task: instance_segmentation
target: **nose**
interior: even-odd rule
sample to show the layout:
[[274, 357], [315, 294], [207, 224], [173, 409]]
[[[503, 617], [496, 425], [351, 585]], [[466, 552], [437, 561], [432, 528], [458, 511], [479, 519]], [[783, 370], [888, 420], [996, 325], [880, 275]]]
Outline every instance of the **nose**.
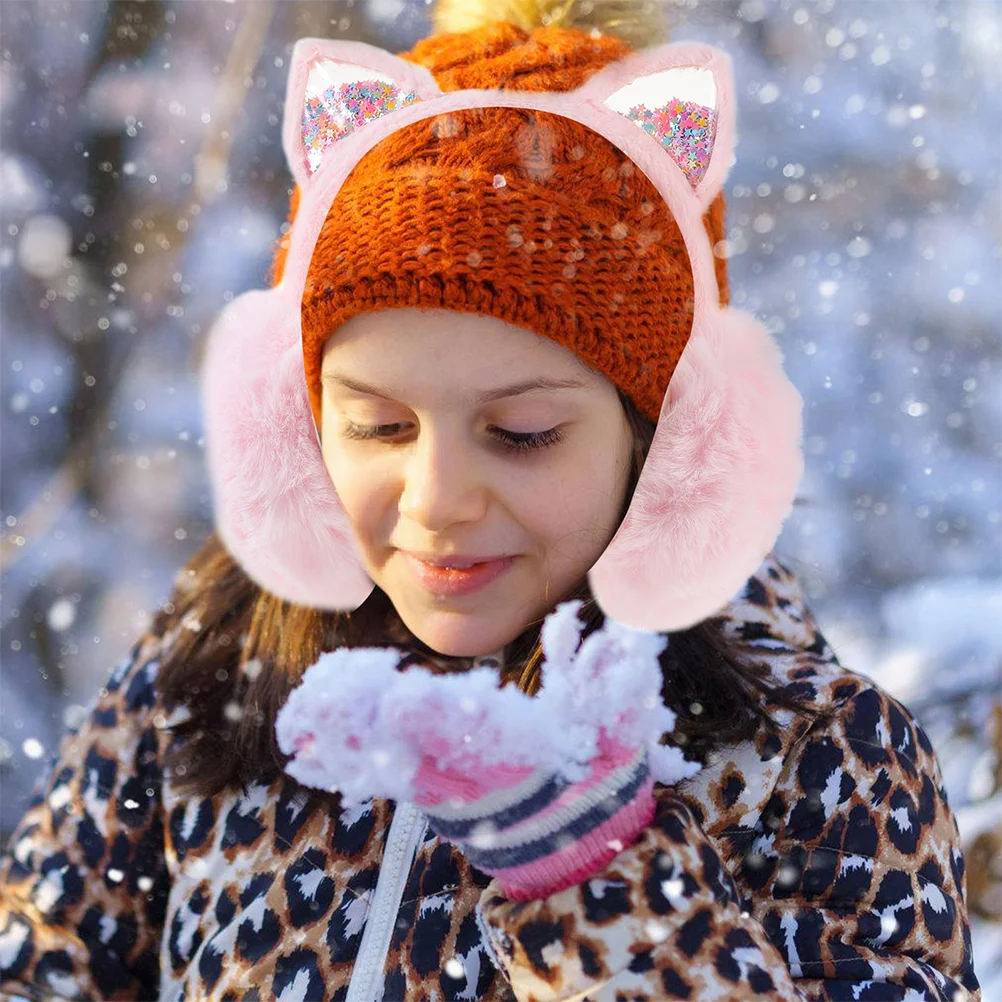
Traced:
[[476, 522], [483, 519], [488, 503], [489, 485], [484, 482], [483, 470], [461, 440], [459, 432], [449, 433], [426, 428], [419, 431], [416, 445], [402, 467], [402, 483], [399, 507], [401, 515], [421, 525], [430, 532], [442, 532], [457, 522]]

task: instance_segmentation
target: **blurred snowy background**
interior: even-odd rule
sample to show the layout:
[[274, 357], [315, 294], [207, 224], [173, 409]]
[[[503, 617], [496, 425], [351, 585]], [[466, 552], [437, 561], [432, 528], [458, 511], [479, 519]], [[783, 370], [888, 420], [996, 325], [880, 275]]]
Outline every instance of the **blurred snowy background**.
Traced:
[[[805, 398], [807, 473], [777, 551], [802, 576], [823, 629], [846, 665], [874, 677], [913, 709], [933, 735], [965, 839], [978, 963], [988, 1001], [1002, 999], [1002, 696], [1000, 336], [1002, 309], [1000, 163], [1002, 159], [1002, 4], [970, 0], [692, 0], [661, 3], [670, 39], [708, 41], [732, 54], [738, 91], [738, 156], [727, 183], [732, 300], [770, 325], [785, 352], [787, 371]], [[358, 38], [400, 52], [430, 30], [424, 0], [105, 2], [4, 1], [0, 6], [0, 297], [2, 592], [1, 596], [0, 831], [5, 841], [66, 725], [77, 718], [168, 595], [174, 574], [211, 531], [211, 508], [201, 439], [198, 374], [204, 334], [227, 300], [264, 283], [272, 245], [284, 229], [290, 183], [279, 134], [290, 47], [299, 36]]]

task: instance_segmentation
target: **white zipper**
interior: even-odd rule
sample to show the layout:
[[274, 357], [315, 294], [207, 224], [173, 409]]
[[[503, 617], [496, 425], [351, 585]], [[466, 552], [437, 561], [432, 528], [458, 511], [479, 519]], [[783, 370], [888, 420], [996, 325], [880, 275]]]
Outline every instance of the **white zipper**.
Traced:
[[[375, 995], [375, 985], [381, 982], [394, 925], [417, 848], [422, 844], [427, 828], [427, 817], [411, 803], [398, 801], [389, 830], [372, 903], [366, 922], [358, 954], [353, 969], [345, 1002], [381, 1002]], [[488, 666], [498, 668], [504, 664], [504, 647], [494, 654], [474, 658], [473, 667]]]
[[423, 840], [427, 827], [427, 820], [423, 813], [410, 803], [398, 802], [390, 827], [373, 899], [352, 973], [345, 1002], [377, 1002], [376, 985], [381, 983], [386, 957], [407, 879], [410, 873], [415, 853]]

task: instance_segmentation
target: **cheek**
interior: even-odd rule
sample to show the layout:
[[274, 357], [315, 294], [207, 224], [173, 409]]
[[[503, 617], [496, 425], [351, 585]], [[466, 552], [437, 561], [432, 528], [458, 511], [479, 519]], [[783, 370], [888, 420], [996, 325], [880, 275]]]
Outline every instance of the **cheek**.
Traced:
[[324, 448], [323, 457], [328, 474], [340, 501], [353, 524], [359, 525], [361, 517], [371, 506], [367, 503], [372, 497], [372, 478], [366, 475], [364, 465], [338, 449], [333, 444]]
[[539, 540], [545, 540], [550, 548], [572, 558], [591, 553], [617, 525], [622, 496], [622, 471], [612, 461], [599, 462], [601, 456], [589, 451], [578, 456], [575, 462], [552, 471], [523, 496], [520, 518]]

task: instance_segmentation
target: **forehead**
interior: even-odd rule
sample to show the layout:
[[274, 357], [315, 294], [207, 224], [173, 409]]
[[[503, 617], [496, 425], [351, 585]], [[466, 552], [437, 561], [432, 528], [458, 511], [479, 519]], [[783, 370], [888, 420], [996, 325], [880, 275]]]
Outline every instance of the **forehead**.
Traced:
[[353, 315], [330, 336], [324, 346], [323, 369], [325, 373], [351, 365], [376, 365], [387, 372], [412, 366], [438, 366], [451, 373], [457, 369], [470, 376], [494, 372], [498, 377], [511, 376], [516, 368], [519, 375], [537, 374], [575, 376], [583, 381], [596, 375], [573, 351], [528, 328], [491, 315], [442, 309], [420, 309], [408, 307], [364, 312]]

